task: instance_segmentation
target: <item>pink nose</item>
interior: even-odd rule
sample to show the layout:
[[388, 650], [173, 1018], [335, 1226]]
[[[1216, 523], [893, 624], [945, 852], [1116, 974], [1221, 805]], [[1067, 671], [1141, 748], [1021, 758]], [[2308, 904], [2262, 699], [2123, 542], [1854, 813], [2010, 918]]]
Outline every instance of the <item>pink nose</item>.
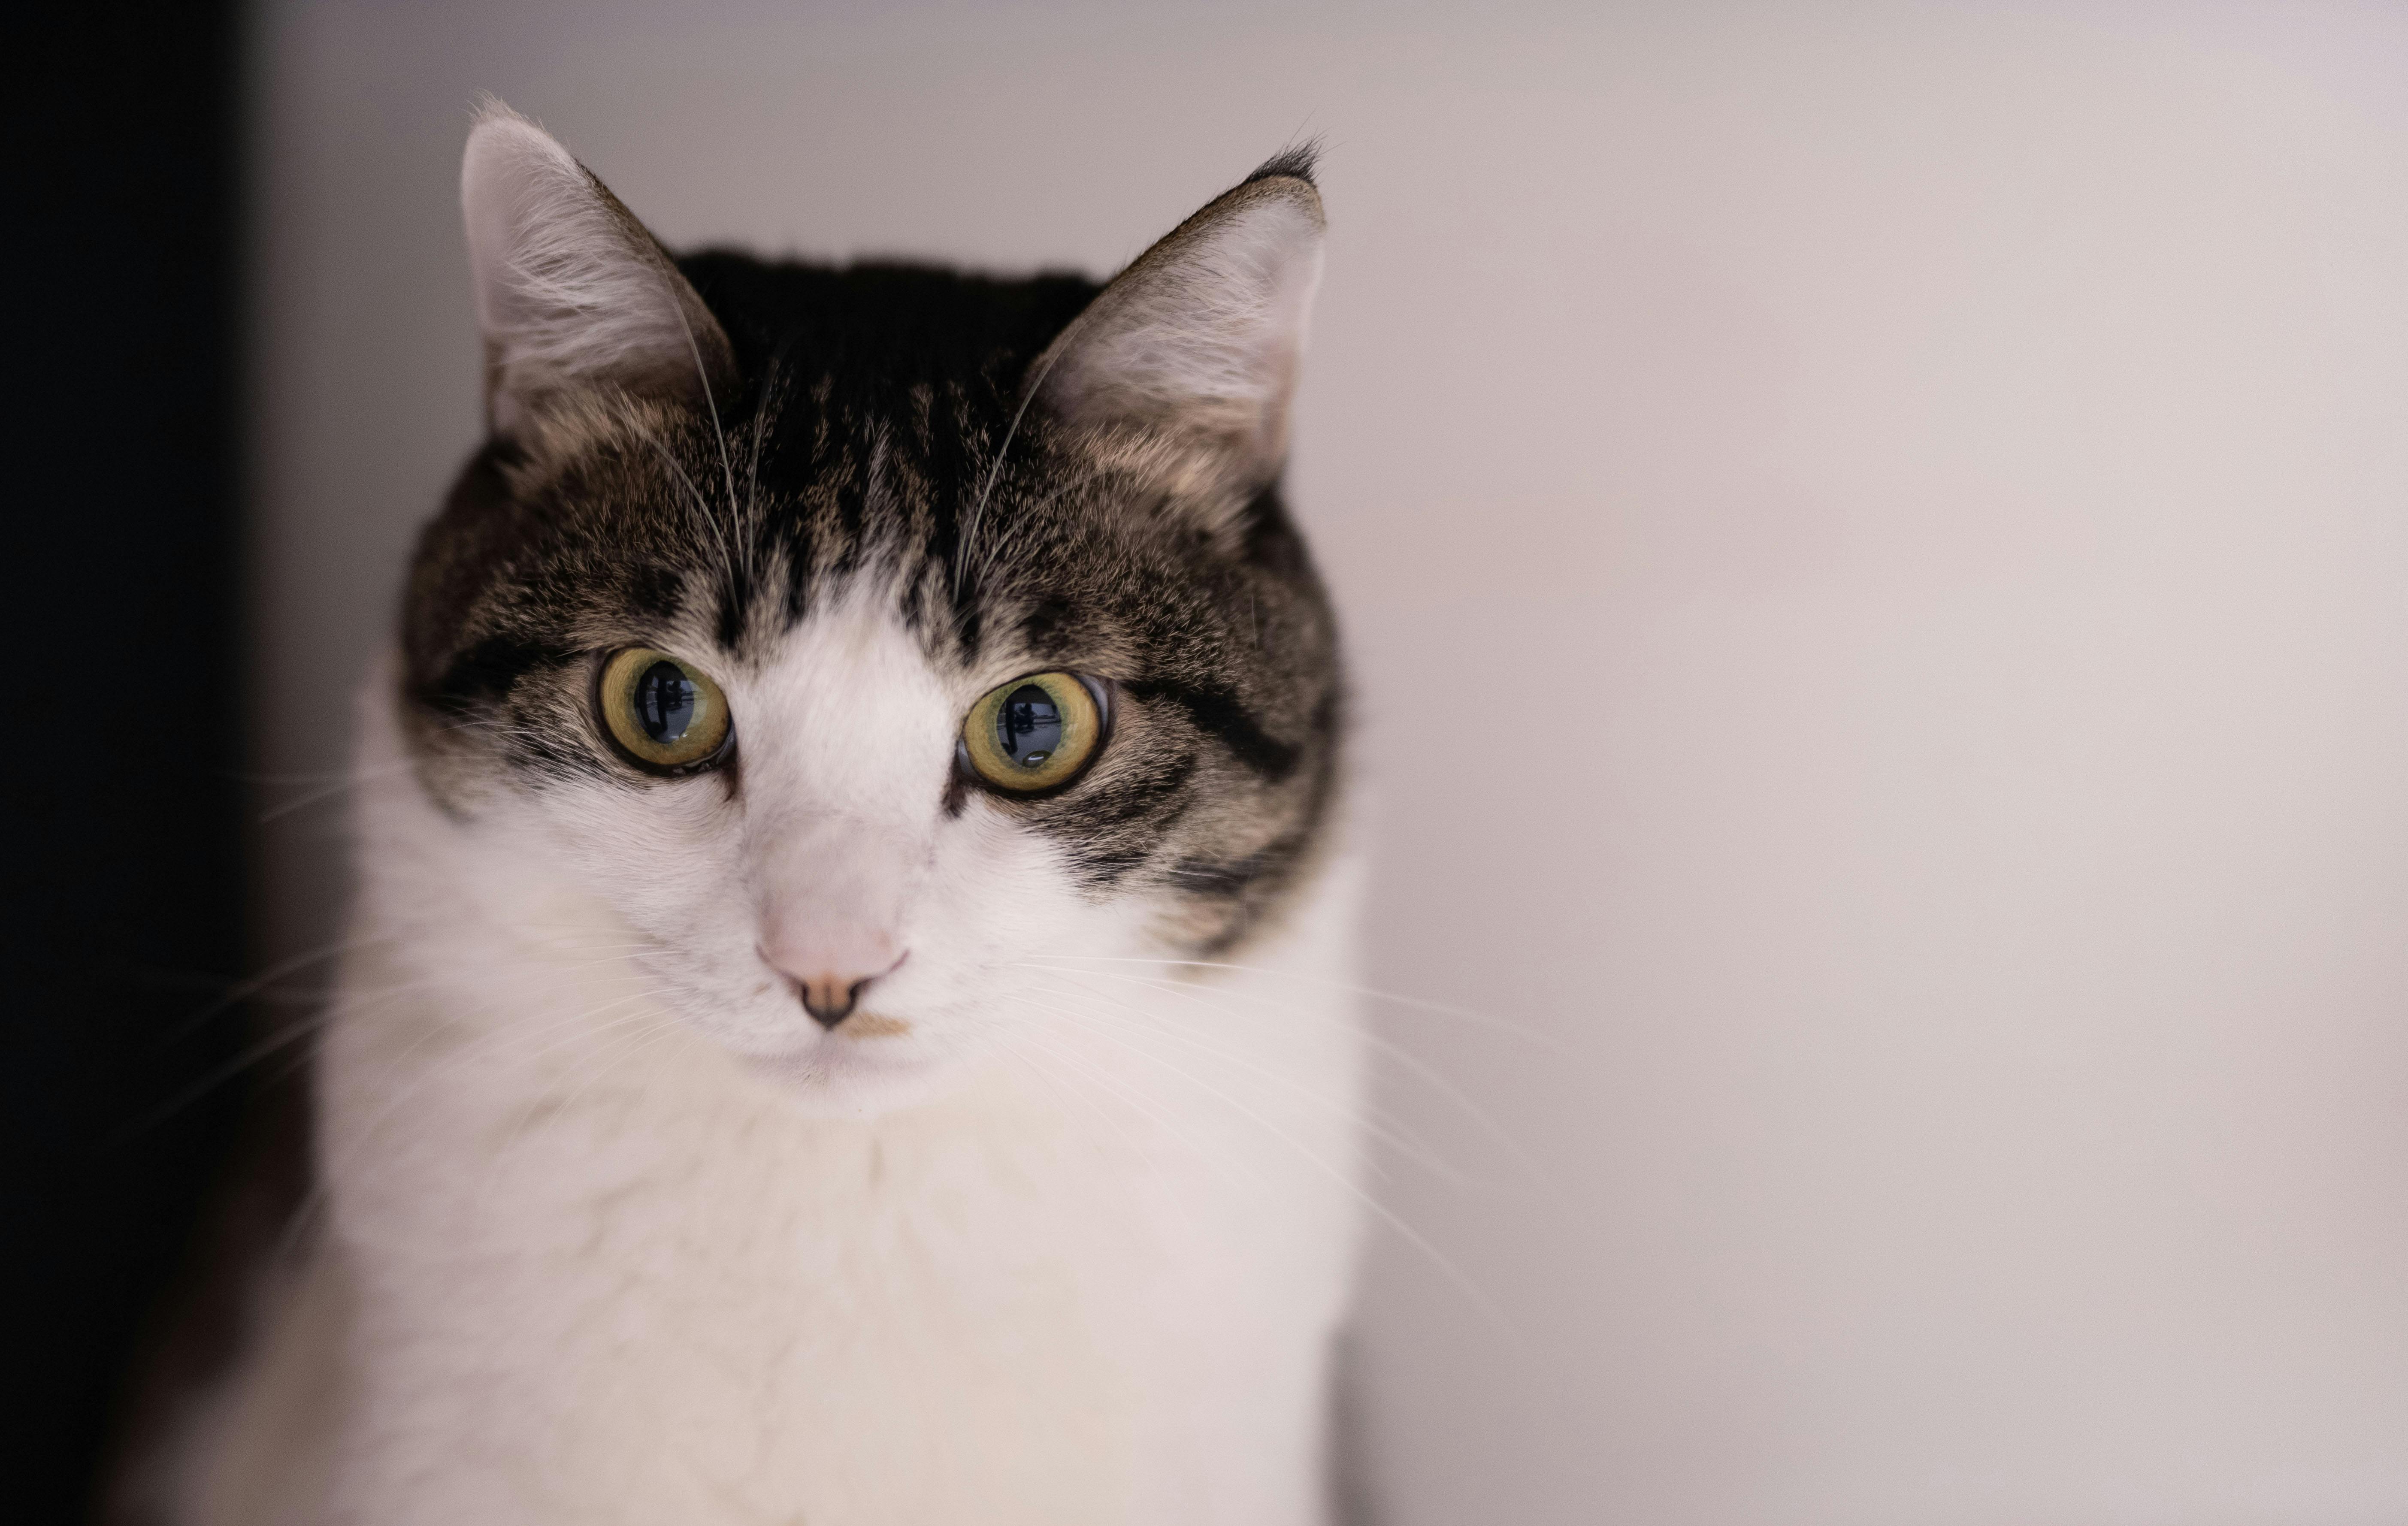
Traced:
[[905, 953], [895, 948], [891, 935], [877, 928], [830, 927], [775, 934], [764, 939], [759, 949], [762, 958], [793, 984], [807, 1013], [825, 1029], [833, 1030], [854, 1011], [866, 989], [901, 965]]

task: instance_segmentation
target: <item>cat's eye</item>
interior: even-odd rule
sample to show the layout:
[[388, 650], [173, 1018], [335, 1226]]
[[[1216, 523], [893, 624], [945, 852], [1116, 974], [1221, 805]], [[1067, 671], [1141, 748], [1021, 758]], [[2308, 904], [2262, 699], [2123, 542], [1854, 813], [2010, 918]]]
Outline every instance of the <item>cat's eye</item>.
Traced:
[[675, 774], [694, 771], [721, 761], [730, 734], [730, 720], [724, 696], [713, 681], [695, 667], [667, 653], [644, 647], [617, 651], [602, 665], [595, 701], [609, 739], [632, 762], [651, 771]]
[[1072, 781], [1093, 759], [1104, 739], [1106, 715], [1099, 686], [1068, 672], [1045, 672], [1013, 679], [989, 692], [968, 712], [962, 734], [962, 750], [969, 769], [988, 786], [1010, 794], [1029, 794], [1057, 789]]

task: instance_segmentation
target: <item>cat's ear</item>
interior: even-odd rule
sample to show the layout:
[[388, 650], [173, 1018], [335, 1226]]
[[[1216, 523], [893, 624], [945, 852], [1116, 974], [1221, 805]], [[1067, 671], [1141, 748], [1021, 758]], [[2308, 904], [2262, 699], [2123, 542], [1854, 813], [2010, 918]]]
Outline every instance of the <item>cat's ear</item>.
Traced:
[[497, 433], [511, 434], [549, 401], [580, 389], [606, 387], [702, 397], [733, 377], [733, 352], [724, 332], [657, 240], [551, 135], [496, 101], [481, 106], [467, 140], [462, 172], [462, 197], [476, 306], [485, 343], [489, 421]]
[[1283, 154], [1188, 219], [1122, 272], [1030, 367], [1033, 402], [1074, 427], [1122, 425], [1161, 431], [1211, 449], [1245, 479], [1266, 481], [1277, 474], [1286, 450], [1286, 417], [1322, 264], [1324, 218], [1309, 149]]

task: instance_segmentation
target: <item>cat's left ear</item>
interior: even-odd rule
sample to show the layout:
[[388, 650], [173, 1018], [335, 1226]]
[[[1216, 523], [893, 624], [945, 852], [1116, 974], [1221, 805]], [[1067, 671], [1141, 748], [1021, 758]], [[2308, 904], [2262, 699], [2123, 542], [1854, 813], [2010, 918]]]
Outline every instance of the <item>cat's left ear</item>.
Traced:
[[1259, 484], [1276, 476], [1286, 454], [1288, 411], [1323, 259], [1324, 217], [1309, 149], [1283, 154], [1182, 222], [1119, 275], [1031, 366], [1032, 402], [1075, 428], [1125, 426], [1170, 435], [1183, 444], [1205, 448], [1241, 481]]
[[734, 377], [733, 350], [724, 330], [658, 242], [599, 181], [540, 127], [491, 100], [479, 112], [463, 156], [462, 198], [478, 314], [485, 340], [490, 422], [497, 434], [514, 434], [546, 406], [579, 391], [606, 387], [700, 400]]

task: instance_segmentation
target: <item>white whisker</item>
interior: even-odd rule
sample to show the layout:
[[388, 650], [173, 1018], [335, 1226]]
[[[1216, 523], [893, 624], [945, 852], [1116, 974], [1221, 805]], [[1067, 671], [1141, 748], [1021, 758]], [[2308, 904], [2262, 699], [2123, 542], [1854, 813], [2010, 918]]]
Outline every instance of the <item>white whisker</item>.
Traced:
[[[1250, 1059], [1236, 1051], [1165, 1026], [1168, 1018], [1134, 1004], [1111, 1002], [1114, 1016], [1132, 1018], [1161, 1037], [1209, 1057], [1223, 1060], [1271, 1082], [1281, 1090], [1315, 1105], [1341, 1122], [1363, 1131], [1440, 1176], [1460, 1180], [1462, 1175], [1439, 1158], [1410, 1134], [1382, 1118], [1364, 1102], [1340, 1102], [1304, 1085], [1276, 1068]], [[1111, 1001], [1100, 993], [1087, 992], [1098, 1001]], [[1213, 1008], [1224, 1015], [1232, 1015], [1226, 1006]]]
[[[1353, 1179], [1348, 1172], [1328, 1162], [1288, 1132], [1236, 1097], [1188, 1071], [1182, 1077], [1222, 1102], [1289, 1147], [1310, 1165], [1346, 1192], [1407, 1242], [1466, 1297], [1517, 1349], [1523, 1343], [1519, 1333], [1500, 1307], [1474, 1281], [1431, 1242]], [[1144, 1051], [1124, 1043], [1123, 1047], [1143, 1057]]]
[[1521, 1024], [1477, 1010], [1411, 997], [1376, 988], [1293, 971], [1224, 962], [1135, 956], [1039, 954], [1031, 958], [1088, 963], [1135, 963], [1244, 973], [1295, 980], [1376, 1000], [1418, 1011], [1455, 1018], [1498, 1031], [1562, 1054], [1567, 1053], [1558, 1041]]
[[[1448, 1101], [1513, 1159], [1528, 1178], [1560, 1203], [1564, 1195], [1538, 1160], [1507, 1130], [1458, 1086], [1408, 1048], [1372, 1031], [1368, 1023], [1355, 1023], [1356, 1038], [1382, 1056], [1396, 1062]], [[1091, 976], [1132, 982], [1168, 993], [1201, 1000], [1203, 990], [1189, 982], [1154, 979], [1116, 972], [1090, 971]], [[1269, 1002], [1283, 1017], [1320, 1017], [1316, 1010], [1290, 1003]], [[1420, 1162], [1462, 1184], [1471, 1179], [1458, 1169], [1442, 1164], [1430, 1156]], [[1024, 963], [1024, 968], [1055, 968]]]

